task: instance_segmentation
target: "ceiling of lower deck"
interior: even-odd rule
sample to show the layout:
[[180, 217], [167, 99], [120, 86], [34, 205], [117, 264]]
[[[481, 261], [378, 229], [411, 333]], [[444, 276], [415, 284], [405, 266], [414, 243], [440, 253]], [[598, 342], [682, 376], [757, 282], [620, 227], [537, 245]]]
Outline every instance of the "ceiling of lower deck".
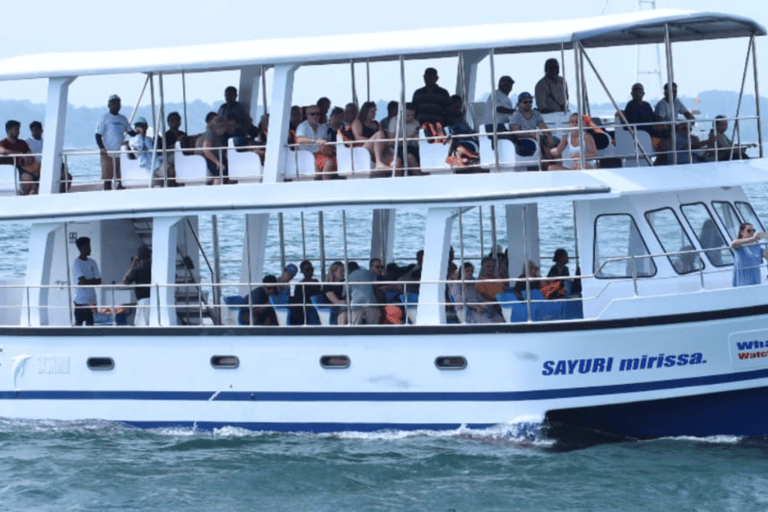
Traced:
[[416, 30], [381, 34], [353, 34], [337, 36], [250, 41], [170, 48], [78, 53], [52, 53], [24, 56], [0, 60], [0, 80], [97, 75], [143, 72], [164, 73], [199, 72], [240, 68], [246, 66], [271, 66], [283, 64], [322, 64], [361, 61], [393, 60], [401, 56], [407, 59], [423, 59], [454, 56], [459, 52], [485, 51], [492, 49], [498, 53], [514, 53], [548, 51], [571, 48], [577, 40], [587, 47], [614, 46], [662, 42], [667, 26], [673, 42], [766, 34], [765, 28], [752, 20], [727, 14], [699, 13], [675, 10], [656, 10], [582, 19], [528, 23], [498, 24], [481, 26]]

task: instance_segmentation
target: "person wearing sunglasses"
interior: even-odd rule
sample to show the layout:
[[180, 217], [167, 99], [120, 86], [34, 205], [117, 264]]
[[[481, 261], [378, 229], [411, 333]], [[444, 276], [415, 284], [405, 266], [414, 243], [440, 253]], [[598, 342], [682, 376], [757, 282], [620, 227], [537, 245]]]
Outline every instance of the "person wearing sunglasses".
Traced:
[[740, 225], [738, 238], [731, 243], [731, 247], [734, 257], [733, 286], [741, 286], [752, 285], [761, 283], [760, 269], [763, 259], [768, 257], [768, 252], [762, 245], [758, 243], [760, 239], [768, 239], [768, 234], [756, 231], [752, 224], [744, 222]]

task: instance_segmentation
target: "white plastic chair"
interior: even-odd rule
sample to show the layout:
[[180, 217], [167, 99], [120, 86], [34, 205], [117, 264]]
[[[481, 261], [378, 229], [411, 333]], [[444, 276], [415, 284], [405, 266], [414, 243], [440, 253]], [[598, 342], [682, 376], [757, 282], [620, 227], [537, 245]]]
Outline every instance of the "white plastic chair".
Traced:
[[176, 180], [178, 183], [191, 184], [205, 184], [208, 179], [206, 162], [204, 157], [200, 155], [184, 155], [180, 142], [176, 141], [175, 150], [174, 163], [176, 175]]
[[[349, 148], [343, 142], [336, 145], [336, 152], [338, 175], [346, 177], [368, 177], [372, 168], [371, 156], [369, 151], [362, 147], [355, 147]], [[337, 136], [337, 142], [343, 140], [340, 130]]]
[[236, 147], [232, 138], [228, 140], [227, 159], [227, 164], [229, 178], [239, 182], [261, 182], [263, 175], [263, 166], [260, 158], [257, 153], [250, 151], [237, 151]]
[[450, 144], [444, 144], [437, 142], [431, 143], [426, 140], [426, 136], [423, 129], [419, 129], [419, 155], [421, 170], [426, 173], [438, 173], [447, 171], [451, 172], [451, 167], [446, 161]]
[[141, 167], [138, 158], [131, 159], [127, 152], [121, 152], [120, 157], [121, 180], [123, 185], [128, 188], [135, 188], [147, 186], [151, 186], [152, 175], [150, 171]]
[[[539, 148], [536, 142], [536, 150], [532, 156], [525, 157], [517, 155], [514, 143], [507, 139], [498, 138], [497, 141], [499, 153], [499, 170], [525, 170], [526, 165], [539, 165]], [[489, 166], [493, 169], [496, 163], [494, 150], [492, 146], [492, 135], [487, 133], [485, 125], [481, 125], [479, 139], [481, 164], [484, 166]]]
[[[632, 133], [621, 126], [617, 125], [615, 130], [616, 152], [617, 156], [622, 159], [623, 167], [639, 167], [652, 165], [646, 159], [641, 150], [636, 147]], [[654, 152], [650, 136], [646, 131], [636, 129], [637, 139], [640, 146], [649, 157], [653, 157]]]
[[299, 150], [293, 151], [289, 150], [285, 152], [286, 161], [283, 167], [284, 171], [283, 175], [285, 179], [292, 180], [310, 180], [314, 179], [316, 173], [315, 168], [315, 158], [314, 154], [306, 150]]

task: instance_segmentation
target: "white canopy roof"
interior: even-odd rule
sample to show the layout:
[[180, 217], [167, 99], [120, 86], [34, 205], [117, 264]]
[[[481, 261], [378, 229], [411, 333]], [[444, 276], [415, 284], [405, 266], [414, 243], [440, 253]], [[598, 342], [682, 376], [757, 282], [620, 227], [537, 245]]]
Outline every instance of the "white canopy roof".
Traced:
[[577, 40], [587, 47], [595, 47], [655, 43], [663, 41], [666, 26], [673, 41], [684, 41], [766, 35], [766, 28], [750, 19], [726, 14], [702, 13], [674, 10], [654, 10], [585, 19], [530, 23], [500, 24], [469, 27], [415, 30], [389, 33], [385, 38], [382, 34], [368, 34], [252, 41], [157, 49], [72, 53], [48, 53], [0, 60], [0, 80], [7, 80], [143, 72], [168, 73], [230, 69], [251, 65], [263, 65], [347, 62], [351, 59], [386, 60], [402, 55], [406, 58], [430, 58], [455, 54], [459, 51], [486, 50], [492, 47], [496, 53], [514, 53], [548, 51], [571, 48]]

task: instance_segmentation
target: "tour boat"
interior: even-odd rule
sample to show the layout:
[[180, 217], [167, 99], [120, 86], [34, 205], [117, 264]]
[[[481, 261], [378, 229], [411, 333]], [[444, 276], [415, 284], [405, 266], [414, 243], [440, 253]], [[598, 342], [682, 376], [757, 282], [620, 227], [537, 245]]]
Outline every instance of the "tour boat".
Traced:
[[[751, 19], [725, 14], [662, 10], [585, 19], [235, 43], [147, 50], [30, 55], [0, 61], [0, 80], [48, 80], [39, 193], [21, 196], [14, 164], [0, 166], [2, 235], [8, 247], [28, 242], [28, 251], [6, 250], [0, 305], [0, 417], [17, 420], [106, 421], [141, 427], [239, 428], [305, 432], [480, 429], [515, 424], [574, 427], [631, 437], [768, 434], [768, 415], [759, 405], [768, 398], [768, 309], [766, 284], [734, 287], [731, 243], [743, 221], [765, 232], [744, 188], [768, 182], [759, 115], [745, 115], [740, 103], [747, 83], [759, 99], [754, 42], [766, 29]], [[538, 146], [533, 156], [520, 156], [502, 129], [486, 134], [482, 121], [485, 102], [468, 101], [464, 120], [474, 128], [478, 156], [460, 166], [450, 160], [451, 132], [419, 136], [421, 173], [376, 169], [364, 148], [335, 144], [339, 179], [318, 181], [312, 153], [289, 142], [290, 105], [304, 73], [352, 71], [385, 66], [400, 108], [420, 84], [406, 83], [406, 67], [456, 67], [456, 94], [471, 100], [496, 87], [502, 65], [531, 55], [558, 58], [570, 87], [570, 111], [543, 116], [555, 135], [567, 137], [569, 114], [579, 113], [577, 130], [592, 130], [586, 84], [600, 76], [591, 57], [605, 49], [634, 49], [635, 45], [662, 45], [666, 50], [665, 82], [674, 80], [672, 49], [681, 44], [738, 37], [746, 41], [739, 109], [724, 113], [739, 146], [754, 145], [747, 160], [685, 150], [666, 154], [668, 166], [650, 165], [656, 156], [645, 131], [620, 123], [602, 126], [595, 168], [550, 172]], [[268, 110], [270, 135], [261, 153], [228, 146], [230, 184], [209, 184], [204, 157], [184, 145], [159, 150], [166, 163], [173, 154], [177, 187], [164, 175], [154, 179], [122, 150], [108, 156], [122, 160], [123, 190], [105, 190], [97, 172], [98, 152], [64, 148], [69, 89], [92, 76], [145, 76], [151, 98], [150, 132], [165, 133], [167, 81], [205, 80], [222, 72], [236, 73], [239, 99], [253, 118]], [[370, 306], [395, 315], [391, 324], [333, 325], [322, 293], [301, 304], [287, 304], [283, 293], [269, 297], [279, 325], [241, 325], [241, 310], [249, 311], [249, 291], [260, 286], [264, 276], [307, 259], [322, 282], [332, 261], [354, 261], [367, 269], [369, 257], [411, 268], [410, 281], [392, 280], [384, 302]], [[76, 239], [88, 236], [100, 273], [94, 326], [74, 325]], [[562, 297], [545, 299], [535, 276], [517, 278], [529, 259], [546, 271], [554, 248], [566, 247], [571, 259]], [[502, 271], [483, 280], [502, 292], [479, 303], [446, 291], [477, 286], [476, 276], [450, 277], [448, 269], [471, 261], [477, 270], [488, 254]], [[139, 245], [152, 248], [150, 297], [139, 303], [122, 278]], [[607, 92], [618, 111], [634, 78], [627, 75], [624, 90]], [[471, 323], [478, 306], [498, 322]], [[398, 128], [390, 141], [396, 150], [407, 142]], [[290, 324], [295, 308], [302, 309], [305, 324]], [[62, 193], [62, 164], [73, 177]], [[522, 299], [506, 290], [522, 282]], [[146, 313], [147, 325], [136, 325], [136, 311]], [[423, 248], [423, 260], [416, 264], [413, 250]], [[337, 285], [351, 289], [348, 272]], [[295, 291], [301, 275], [288, 284]]]

